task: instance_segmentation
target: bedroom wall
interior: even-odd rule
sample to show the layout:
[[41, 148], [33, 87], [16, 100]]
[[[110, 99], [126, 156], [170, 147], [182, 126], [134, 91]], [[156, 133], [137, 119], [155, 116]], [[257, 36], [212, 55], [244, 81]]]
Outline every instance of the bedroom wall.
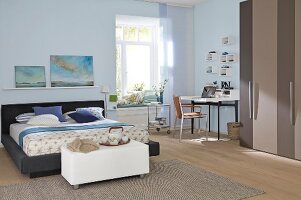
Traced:
[[81, 89], [29, 90], [3, 90], [3, 88], [10, 88], [14, 87], [14, 65], [42, 65], [46, 66], [46, 77], [49, 78], [49, 56], [54, 54], [57, 55], [91, 55], [94, 59], [94, 73], [95, 85], [109, 85], [111, 90], [114, 91], [115, 85], [115, 18], [116, 14], [152, 17], [159, 17], [159, 11], [158, 4], [129, 0], [45, 0], [41, 1], [37, 0], [0, 0], [0, 104], [15, 103], [56, 101], [87, 100], [96, 100], [102, 97], [99, 92], [99, 88]]
[[167, 11], [168, 18], [171, 20], [171, 36], [173, 43], [173, 64], [169, 67], [170, 73], [173, 79], [173, 84], [172, 82], [173, 90], [173, 94], [178, 95], [192, 95], [194, 92], [194, 84], [194, 48], [194, 16], [193, 9], [189, 8], [184, 8], [172, 6], [168, 6]]
[[[158, 5], [150, 3], [128, 0], [108, 0], [104, 1], [94, 0], [47, 0], [43, 1], [33, 0], [21, 1], [23, 0], [0, 0], [0, 56], [1, 88], [10, 88], [14, 86], [14, 65], [45, 65], [47, 74], [49, 73], [49, 55], [92, 55], [94, 58], [94, 71], [95, 85], [105, 84], [110, 86], [112, 91], [115, 87], [115, 18], [116, 14], [132, 15], [152, 17], [158, 17]], [[100, 97], [98, 89], [89, 90], [73, 89], [71, 90], [7, 91], [0, 90], [1, 103], [13, 103], [39, 101], [50, 101], [84, 99], [96, 99]]]
[[[63, 101], [82, 100], [92, 100], [103, 99], [98, 88], [80, 89], [23, 90], [4, 90], [4, 88], [14, 88], [14, 65], [42, 65], [46, 67], [46, 78], [49, 78], [49, 55], [89, 55], [93, 56], [94, 62], [94, 77], [95, 85], [109, 85], [111, 91], [115, 91], [115, 15], [128, 15], [150, 17], [160, 17], [160, 13], [159, 4], [132, 0], [45, 0], [41, 1], [35, 0], [0, 0], [0, 104], [17, 103]], [[172, 7], [168, 6], [168, 16], [174, 24], [172, 29], [173, 33], [174, 53], [174, 66], [171, 71], [175, 85], [170, 93], [186, 95], [193, 94], [194, 90], [194, 71], [193, 16], [193, 9]]]
[[[205, 57], [208, 52], [214, 50], [220, 53], [226, 51], [226, 52], [239, 54], [239, 4], [242, 0], [210, 0], [202, 2], [194, 8], [195, 52], [195, 94], [200, 95], [205, 85], [214, 81], [218, 81], [219, 85], [221, 81], [231, 81], [231, 85], [238, 90], [239, 86], [239, 62], [231, 64], [232, 66], [233, 73], [231, 77], [223, 77], [213, 74], [206, 74], [206, 67], [213, 64], [205, 61]], [[234, 113], [234, 108], [224, 107], [221, 110], [221, 124], [221, 132], [227, 133], [227, 128], [226, 123], [235, 120]], [[217, 109], [212, 107], [211, 118], [212, 131], [217, 131]], [[222, 46], [221, 37], [230, 36], [234, 38], [234, 44], [227, 46]], [[207, 106], [204, 107], [205, 112], [208, 112]], [[216, 63], [220, 66], [219, 62]]]

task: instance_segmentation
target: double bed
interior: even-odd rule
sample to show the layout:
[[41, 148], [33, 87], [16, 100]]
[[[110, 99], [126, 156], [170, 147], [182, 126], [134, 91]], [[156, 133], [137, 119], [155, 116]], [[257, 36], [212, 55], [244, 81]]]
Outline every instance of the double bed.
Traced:
[[2, 132], [1, 141], [22, 174], [27, 174], [31, 177], [36, 177], [60, 173], [61, 163], [60, 147], [72, 141], [76, 138], [80, 138], [83, 139], [88, 138], [98, 142], [104, 134], [108, 134], [109, 128], [115, 126], [121, 126], [124, 128], [124, 132], [130, 138], [149, 145], [149, 155], [154, 156], [159, 155], [159, 143], [149, 140], [147, 131], [137, 129], [133, 126], [107, 119], [99, 121], [81, 124], [65, 122], [55, 127], [46, 127], [30, 126], [26, 124], [17, 123], [15, 118], [20, 114], [25, 113], [32, 112], [32, 108], [35, 106], [49, 107], [50, 106], [62, 106], [63, 113], [73, 111], [77, 108], [90, 107], [99, 107], [104, 108], [104, 101], [78, 101], [74, 102], [63, 102], [43, 103], [21, 104], [17, 104], [1, 105], [1, 116]]

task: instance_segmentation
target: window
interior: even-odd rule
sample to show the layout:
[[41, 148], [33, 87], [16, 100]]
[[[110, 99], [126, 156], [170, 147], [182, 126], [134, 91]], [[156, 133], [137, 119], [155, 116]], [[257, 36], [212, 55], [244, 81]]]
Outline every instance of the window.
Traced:
[[157, 35], [158, 27], [154, 25], [135, 25], [134, 23], [126, 24], [127, 23], [119, 24], [117, 22], [116, 29], [116, 87], [118, 96], [121, 97], [130, 94], [134, 91], [141, 90], [142, 87], [144, 91], [145, 90], [151, 90], [153, 85], [158, 83], [160, 71], [158, 65], [158, 55]]

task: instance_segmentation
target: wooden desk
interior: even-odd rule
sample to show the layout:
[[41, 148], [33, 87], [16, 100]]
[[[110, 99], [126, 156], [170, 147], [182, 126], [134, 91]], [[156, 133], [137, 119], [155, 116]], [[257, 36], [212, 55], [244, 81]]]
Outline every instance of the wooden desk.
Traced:
[[[238, 110], [239, 96], [238, 92], [234, 92], [234, 94], [230, 96], [224, 96], [217, 98], [203, 98], [200, 96], [183, 96], [182, 95], [181, 100], [185, 100], [190, 101], [194, 105], [207, 105], [209, 108], [208, 114], [209, 126], [209, 133], [211, 130], [211, 122], [210, 118], [211, 112], [211, 106], [217, 106], [218, 108], [218, 141], [220, 138], [220, 107], [226, 107], [226, 106], [235, 108], [235, 122], [238, 122]], [[194, 121], [192, 118], [191, 123], [191, 131], [193, 135], [194, 124]]]

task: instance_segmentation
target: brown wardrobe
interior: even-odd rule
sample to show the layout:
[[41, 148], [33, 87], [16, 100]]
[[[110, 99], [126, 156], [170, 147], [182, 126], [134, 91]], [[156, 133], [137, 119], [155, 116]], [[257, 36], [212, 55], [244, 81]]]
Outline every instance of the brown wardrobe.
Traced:
[[240, 77], [241, 84], [240, 87], [240, 117], [242, 125], [240, 142], [242, 146], [291, 158], [301, 160], [301, 51], [301, 0], [249, 0], [241, 3], [240, 8]]

